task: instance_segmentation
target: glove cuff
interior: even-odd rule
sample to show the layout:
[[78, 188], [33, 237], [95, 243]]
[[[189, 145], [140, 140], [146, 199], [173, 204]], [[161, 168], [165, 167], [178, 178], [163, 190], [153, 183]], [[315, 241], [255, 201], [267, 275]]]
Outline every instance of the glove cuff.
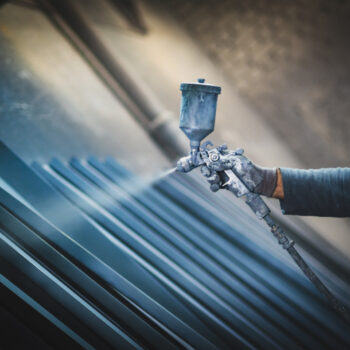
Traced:
[[262, 173], [263, 179], [261, 185], [259, 189], [259, 193], [263, 195], [268, 197], [272, 197], [272, 193], [273, 194], [277, 184], [277, 169], [275, 168], [262, 168]]

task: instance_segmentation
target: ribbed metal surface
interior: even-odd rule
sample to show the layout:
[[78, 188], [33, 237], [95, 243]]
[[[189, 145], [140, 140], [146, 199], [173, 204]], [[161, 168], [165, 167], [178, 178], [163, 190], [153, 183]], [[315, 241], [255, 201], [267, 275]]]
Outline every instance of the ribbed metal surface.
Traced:
[[208, 349], [216, 348], [313, 349], [332, 348], [345, 349], [350, 347], [350, 339], [345, 325], [333, 313], [307, 280], [299, 274], [262, 225], [246, 213], [231, 200], [223, 195], [212, 195], [202, 183], [191, 177], [173, 176], [147, 186], [111, 158], [101, 160], [91, 157], [85, 160], [73, 159], [69, 163], [54, 159], [48, 164], [33, 164], [34, 171], [27, 166], [8, 149], [1, 144], [2, 169], [8, 169], [3, 178], [32, 208], [27, 207], [4, 190], [0, 189], [0, 249], [3, 262], [0, 282], [42, 315], [77, 346], [88, 348], [153, 348], [161, 349], [184, 348]]

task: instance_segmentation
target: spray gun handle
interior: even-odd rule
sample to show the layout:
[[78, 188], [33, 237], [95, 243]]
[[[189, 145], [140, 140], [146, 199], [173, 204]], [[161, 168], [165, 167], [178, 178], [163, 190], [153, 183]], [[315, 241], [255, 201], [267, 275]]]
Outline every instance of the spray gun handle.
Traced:
[[232, 170], [224, 170], [225, 177], [229, 180], [221, 186], [227, 189], [231, 192], [237, 197], [241, 197], [245, 196], [245, 202], [259, 219], [263, 218], [270, 213], [270, 209], [259, 195], [250, 191], [246, 186]]

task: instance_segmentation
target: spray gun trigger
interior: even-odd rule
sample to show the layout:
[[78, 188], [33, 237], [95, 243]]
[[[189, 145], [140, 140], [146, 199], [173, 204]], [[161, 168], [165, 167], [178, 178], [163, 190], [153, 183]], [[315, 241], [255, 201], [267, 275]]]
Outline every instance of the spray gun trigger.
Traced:
[[240, 197], [249, 193], [250, 192], [249, 190], [237, 176], [232, 170], [225, 170], [224, 172], [227, 177], [228, 177], [228, 181], [221, 186], [228, 189], [232, 192], [238, 197]]

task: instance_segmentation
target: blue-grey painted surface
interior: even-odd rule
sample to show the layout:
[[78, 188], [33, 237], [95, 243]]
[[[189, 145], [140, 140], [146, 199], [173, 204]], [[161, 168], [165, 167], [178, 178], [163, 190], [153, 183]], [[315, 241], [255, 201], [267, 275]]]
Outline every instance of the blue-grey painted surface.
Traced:
[[[212, 349], [216, 348], [323, 349], [329, 348], [346, 349], [350, 343], [347, 327], [333, 312], [308, 281], [303, 278], [279, 251], [262, 226], [233, 203], [226, 205], [225, 199], [219, 200], [198, 180], [182, 175], [171, 176], [149, 187], [112, 158], [102, 159], [92, 157], [65, 162], [56, 158], [48, 164], [35, 163], [32, 170], [2, 143], [0, 153], [2, 178], [33, 206], [35, 213], [2, 189], [0, 193], [1, 206], [2, 258], [6, 261], [5, 278], [53, 315], [47, 322], [52, 322], [56, 319], [69, 330], [68, 335], [76, 335], [75, 341], [97, 348], [189, 348]], [[35, 282], [40, 290], [26, 288], [23, 281]], [[20, 268], [23, 276], [19, 281], [14, 272]], [[51, 303], [59, 303], [65, 311], [61, 311]]]
[[[304, 349], [349, 348], [350, 341], [347, 328], [312, 287], [298, 272], [261, 225], [224, 194], [212, 195], [200, 180], [177, 175], [147, 186], [134, 175], [167, 164], [159, 151], [148, 139], [116, 99], [112, 97], [84, 61], [39, 11], [6, 4], [0, 11], [0, 122], [0, 137], [5, 143], [0, 143], [0, 289], [17, 296], [28, 308], [29, 322], [24, 322], [24, 307], [14, 304], [13, 315], [49, 348], [141, 348], [164, 349], [182, 348], [215, 349], [235, 348]], [[349, 290], [347, 280], [337, 284], [323, 275], [328, 284], [348, 303]], [[7, 298], [0, 298], [1, 310], [9, 307]], [[56, 330], [51, 338], [46, 333], [45, 324]], [[44, 318], [39, 328], [34, 320], [34, 314]], [[119, 162], [130, 165], [132, 172], [121, 166]]]

